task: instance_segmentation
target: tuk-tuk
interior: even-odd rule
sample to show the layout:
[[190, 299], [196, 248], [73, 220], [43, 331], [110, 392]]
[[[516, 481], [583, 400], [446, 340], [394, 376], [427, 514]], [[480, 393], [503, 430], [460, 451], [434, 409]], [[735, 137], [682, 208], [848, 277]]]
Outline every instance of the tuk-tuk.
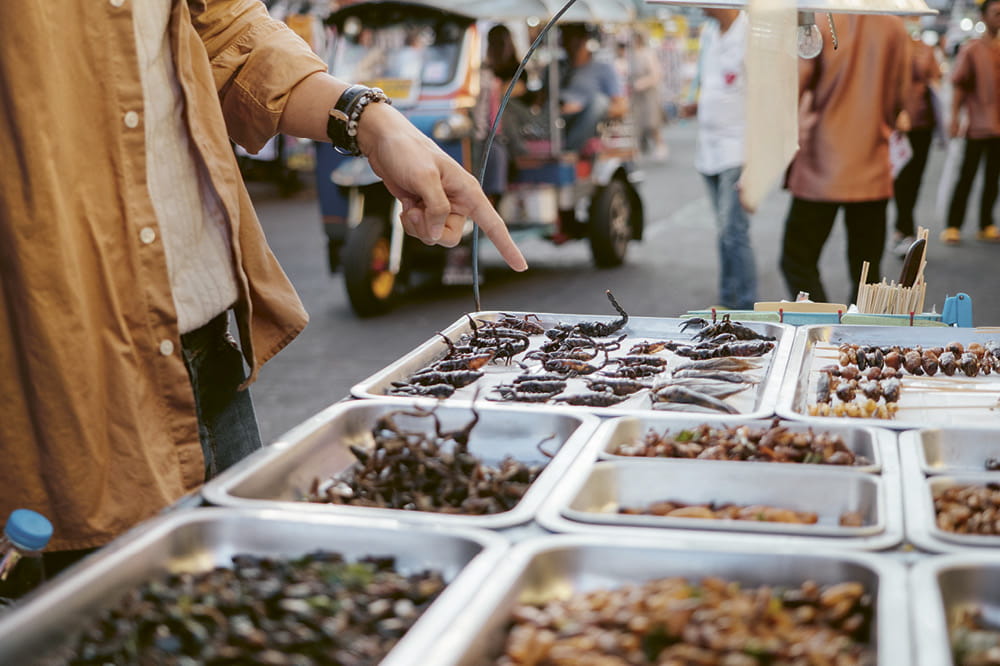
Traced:
[[[551, 0], [371, 0], [347, 4], [325, 20], [333, 34], [328, 61], [331, 73], [341, 79], [381, 87], [408, 118], [470, 172], [478, 175], [472, 112], [479, 96], [485, 30], [500, 21], [526, 35], [547, 21], [561, 5]], [[498, 209], [513, 233], [530, 231], [556, 242], [588, 238], [597, 267], [615, 267], [624, 261], [629, 242], [643, 237], [643, 208], [636, 186], [641, 175], [634, 163], [638, 150], [628, 121], [602, 124], [584, 150], [564, 151], [558, 99], [560, 82], [557, 29], [553, 29], [533, 59], [533, 76], [541, 89], [534, 132], [516, 163]], [[443, 281], [447, 254], [457, 250], [425, 245], [404, 233], [399, 218], [401, 208], [363, 158], [343, 156], [326, 144], [317, 144], [317, 184], [331, 271], [342, 270], [351, 307], [362, 317], [387, 312], [394, 298], [416, 284]], [[561, 22], [587, 23], [598, 37], [601, 26], [626, 25], [634, 18], [634, 0], [579, 0]], [[473, 227], [470, 220], [463, 245], [466, 253]]]

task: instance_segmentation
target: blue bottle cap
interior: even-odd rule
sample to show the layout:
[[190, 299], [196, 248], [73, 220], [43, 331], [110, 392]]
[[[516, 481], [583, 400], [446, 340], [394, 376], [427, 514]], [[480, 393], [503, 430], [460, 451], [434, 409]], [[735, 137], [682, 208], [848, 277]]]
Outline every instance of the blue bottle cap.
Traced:
[[17, 509], [11, 513], [5, 525], [4, 532], [8, 539], [14, 543], [19, 549], [30, 551], [41, 551], [48, 544], [53, 532], [53, 528], [49, 520], [42, 515], [34, 511], [26, 509]]

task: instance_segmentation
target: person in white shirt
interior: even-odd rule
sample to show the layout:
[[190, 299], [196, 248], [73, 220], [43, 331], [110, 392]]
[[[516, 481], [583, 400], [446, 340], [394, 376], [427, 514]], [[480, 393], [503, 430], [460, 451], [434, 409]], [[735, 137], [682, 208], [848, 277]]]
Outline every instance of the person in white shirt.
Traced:
[[705, 179], [716, 215], [720, 267], [719, 298], [721, 306], [732, 309], [753, 309], [757, 294], [756, 267], [749, 234], [749, 216], [740, 203], [738, 187], [744, 160], [746, 73], [744, 61], [748, 23], [746, 15], [739, 10], [728, 8], [704, 8], [709, 19], [700, 36], [697, 103], [688, 106], [684, 115], [697, 114], [698, 128], [695, 168]]

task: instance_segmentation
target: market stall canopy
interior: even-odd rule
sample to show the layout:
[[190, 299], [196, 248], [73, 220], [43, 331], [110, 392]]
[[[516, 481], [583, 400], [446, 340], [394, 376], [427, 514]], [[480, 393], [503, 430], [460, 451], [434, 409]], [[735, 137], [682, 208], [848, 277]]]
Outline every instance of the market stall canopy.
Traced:
[[[931, 8], [922, 0], [799, 0], [795, 4], [795, 9], [800, 12], [908, 15], [929, 15], [938, 14], [937, 10]], [[749, 8], [750, 0], [645, 0], [650, 4], [655, 4], [701, 7], [727, 7], [745, 9]]]

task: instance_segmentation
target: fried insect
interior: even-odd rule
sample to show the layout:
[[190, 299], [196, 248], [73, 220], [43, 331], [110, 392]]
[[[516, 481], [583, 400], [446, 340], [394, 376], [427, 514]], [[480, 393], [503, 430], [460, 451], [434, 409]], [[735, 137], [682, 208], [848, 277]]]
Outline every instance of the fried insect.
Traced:
[[444, 384], [416, 385], [401, 383], [386, 392], [390, 395], [420, 396], [433, 397], [440, 399], [445, 399], [450, 397], [454, 394], [456, 387], [450, 384]]
[[736, 409], [721, 400], [688, 388], [676, 385], [669, 385], [651, 393], [654, 410], [661, 403], [687, 404], [731, 414], [740, 413]]
[[616, 405], [626, 399], [628, 395], [618, 395], [610, 391], [593, 392], [578, 394], [555, 398], [554, 401], [576, 406], [605, 407]]
[[680, 370], [695, 370], [728, 371], [743, 372], [749, 370], [758, 369], [760, 366], [759, 361], [753, 358], [730, 356], [697, 360], [687, 360], [682, 362], [675, 366], [675, 371]]
[[654, 390], [668, 386], [678, 386], [692, 390], [721, 400], [744, 391], [750, 388], [751, 384], [735, 384], [727, 382], [720, 382], [695, 378], [672, 379], [669, 383], [654, 388]]
[[611, 322], [584, 322], [576, 324], [573, 328], [579, 332], [592, 337], [606, 337], [615, 333], [624, 327], [628, 323], [629, 316], [625, 310], [621, 307], [612, 294], [611, 290], [606, 290], [606, 294], [613, 307], [619, 312], [620, 318]]
[[432, 371], [447, 372], [465, 370], [475, 371], [489, 363], [494, 358], [495, 354], [492, 350], [483, 353], [462, 355], [442, 359], [434, 363], [430, 368]]
[[629, 365], [621, 366], [612, 371], [601, 373], [606, 376], [610, 377], [634, 379], [653, 376], [661, 373], [665, 371], [665, 367], [661, 366], [642, 364], [637, 365]]
[[748, 377], [744, 374], [739, 372], [721, 371], [706, 371], [689, 368], [689, 369], [674, 370], [672, 377], [681, 379], [686, 378], [703, 379], [722, 382], [739, 383], [757, 383], [757, 381]]
[[649, 388], [648, 384], [628, 378], [620, 378], [603, 376], [597, 377], [585, 377], [584, 380], [589, 388], [594, 391], [610, 391], [616, 395], [627, 396], [637, 392], [643, 389]]
[[585, 362], [571, 359], [563, 359], [558, 358], [547, 360], [543, 362], [544, 369], [549, 372], [562, 373], [568, 375], [582, 375], [594, 373], [601, 368]]
[[758, 357], [770, 352], [774, 347], [774, 342], [760, 340], [724, 344], [708, 349], [698, 349], [694, 347], [683, 347], [676, 349], [675, 353], [688, 358], [699, 360], [729, 356]]
[[403, 383], [393, 382], [393, 386], [400, 385], [412, 384], [425, 386], [435, 384], [448, 384], [458, 388], [462, 388], [473, 383], [483, 376], [484, 372], [476, 370], [439, 371], [432, 369], [425, 369], [411, 376], [408, 381]]
[[533, 314], [526, 314], [522, 316], [518, 316], [506, 313], [500, 313], [497, 322], [500, 326], [518, 330], [533, 335], [543, 334], [545, 329], [537, 315]]
[[724, 314], [718, 322], [709, 324], [702, 319], [689, 320], [682, 325], [682, 330], [686, 330], [689, 325], [700, 325], [701, 330], [693, 336], [693, 340], [700, 341], [712, 340], [721, 335], [732, 335], [735, 339], [744, 341], [757, 340], [773, 341], [776, 337], [761, 334], [746, 326], [732, 320], [729, 314]]

